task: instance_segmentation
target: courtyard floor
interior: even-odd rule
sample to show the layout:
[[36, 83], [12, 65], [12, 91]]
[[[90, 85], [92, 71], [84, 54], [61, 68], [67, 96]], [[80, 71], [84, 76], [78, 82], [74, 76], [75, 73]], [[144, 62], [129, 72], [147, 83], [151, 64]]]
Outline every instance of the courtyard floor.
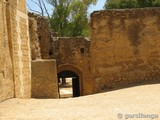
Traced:
[[65, 85], [59, 84], [59, 86], [60, 98], [63, 98], [61, 99], [66, 98], [72, 98], [73, 97], [73, 93], [72, 90], [73, 92], [72, 87], [72, 79], [68, 78], [66, 80], [66, 84]]
[[126, 120], [124, 119], [131, 120], [152, 120], [154, 117], [154, 120], [160, 120], [160, 84], [149, 84], [151, 85], [146, 85], [127, 88], [113, 91], [109, 92], [103, 93], [87, 96], [77, 98], [57, 99], [11, 99], [0, 103], [0, 120]]

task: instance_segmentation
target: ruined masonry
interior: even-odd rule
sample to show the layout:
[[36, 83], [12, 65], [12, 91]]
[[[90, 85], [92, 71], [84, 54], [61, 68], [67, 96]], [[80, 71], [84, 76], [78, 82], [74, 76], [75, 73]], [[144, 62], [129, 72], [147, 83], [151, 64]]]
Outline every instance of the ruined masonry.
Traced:
[[146, 81], [153, 81], [155, 80], [160, 81], [160, 8], [147, 8], [143, 9], [138, 9], [116, 10], [108, 10], [97, 12], [92, 13], [91, 18], [91, 49], [90, 47], [91, 55], [91, 71], [92, 79], [95, 83], [95, 90], [98, 91], [105, 88], [112, 88], [128, 84], [138, 83]]
[[0, 101], [15, 97], [18, 98], [30, 98], [31, 96], [31, 72], [30, 45], [29, 41], [28, 22], [28, 18], [26, 8], [26, 2], [25, 0], [21, 1], [17, 0], [0, 0], [0, 47], [1, 51], [0, 56]]
[[65, 74], [78, 76], [79, 82], [80, 95], [86, 95], [96, 93], [106, 89], [122, 88], [127, 85], [131, 85], [135, 83], [139, 83], [147, 81], [160, 81], [160, 8], [129, 9], [123, 10], [112, 10], [96, 11], [91, 14], [91, 22], [90, 26], [91, 32], [91, 38], [75, 37], [70, 38], [60, 37], [55, 33], [49, 29], [49, 24], [46, 18], [30, 13], [28, 14], [26, 10], [26, 0], [0, 0], [0, 50], [1, 48], [0, 57], [0, 102], [12, 98], [59, 98], [58, 83], [58, 78], [63, 77]]

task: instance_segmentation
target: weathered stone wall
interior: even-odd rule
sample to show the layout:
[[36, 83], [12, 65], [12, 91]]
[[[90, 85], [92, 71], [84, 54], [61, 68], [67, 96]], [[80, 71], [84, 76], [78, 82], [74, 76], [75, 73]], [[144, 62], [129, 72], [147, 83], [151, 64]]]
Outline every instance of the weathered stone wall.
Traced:
[[[46, 18], [39, 15], [32, 13], [27, 14], [29, 15], [30, 21], [29, 20], [30, 27], [29, 31], [30, 31], [31, 49], [32, 53], [32, 60], [35, 60], [36, 58], [49, 59], [50, 57], [49, 53], [50, 49], [50, 42], [51, 32], [49, 28], [49, 24], [47, 19]], [[34, 31], [34, 34], [31, 32]], [[40, 50], [40, 55], [39, 53]], [[36, 51], [36, 56], [35, 54]], [[38, 43], [40, 44], [37, 44]]]
[[32, 61], [32, 86], [31, 84], [32, 88], [32, 98], [59, 98], [58, 87], [57, 75], [56, 62], [55, 60], [34, 60], [36, 61]]
[[6, 15], [7, 15], [6, 11], [7, 7], [6, 3], [5, 3], [2, 1], [0, 1], [0, 51], [1, 49], [0, 56], [0, 102], [7, 99], [15, 97], [14, 96], [14, 92], [13, 75], [13, 68], [11, 60], [11, 52], [9, 46], [9, 42], [7, 26], [7, 19]]
[[[33, 60], [38, 58], [47, 59], [57, 59], [57, 71], [70, 70], [78, 73], [81, 77], [81, 89], [82, 95], [84, 95], [92, 93], [97, 92], [105, 88], [112, 88], [128, 84], [136, 83], [145, 81], [150, 80], [159, 80], [160, 66], [159, 59], [160, 55], [159, 51], [160, 41], [159, 43], [160, 31], [159, 29], [160, 25], [159, 21], [160, 17], [159, 8], [152, 8], [148, 9], [143, 9], [121, 10], [109, 10], [97, 12], [92, 13], [91, 18], [91, 42], [88, 40], [80, 37], [74, 38], [66, 38], [54, 37], [49, 29], [48, 21], [44, 18], [34, 14], [29, 14], [30, 18], [30, 32], [32, 55]], [[31, 34], [36, 33], [38, 34]]]
[[15, 0], [10, 0], [9, 2], [8, 13], [9, 11], [11, 30], [10, 30], [12, 46], [13, 60], [14, 72], [15, 90], [15, 97], [22, 98], [30, 98], [31, 94], [31, 65], [30, 50], [29, 35], [28, 22], [28, 18], [26, 8], [26, 0], [21, 1]]
[[[81, 86], [81, 95], [85, 95], [88, 94], [93, 93], [94, 89], [92, 82], [90, 78], [90, 52], [89, 50], [90, 46], [90, 42], [88, 39], [80, 37], [74, 38], [70, 38], [54, 37], [58, 35], [56, 34], [49, 29], [49, 23], [48, 23], [46, 18], [40, 16], [32, 13], [29, 13], [30, 20], [29, 25], [30, 23], [30, 34], [31, 44], [32, 56], [32, 60], [36, 60], [38, 58], [37, 55], [39, 55], [39, 49], [40, 51], [41, 56], [40, 58], [43, 59], [55, 59], [57, 62], [57, 71], [64, 70], [70, 70], [77, 73], [80, 77], [81, 78], [80, 82]], [[35, 46], [37, 46], [37, 52], [35, 47]], [[37, 38], [38, 35], [38, 40]]]
[[37, 21], [33, 18], [30, 17], [29, 20], [29, 29], [30, 41], [31, 55], [32, 60], [41, 59], [41, 54], [40, 45], [37, 32]]
[[1, 70], [0, 75], [2, 79], [0, 79], [0, 86], [4, 86], [0, 88], [0, 101], [13, 97], [24, 98], [30, 98], [31, 88], [31, 69], [30, 64], [31, 66], [30, 59], [30, 49], [29, 44], [28, 23], [28, 18], [26, 10], [26, 1], [24, 0], [23, 1], [11, 0], [5, 1], [1, 0], [0, 3], [0, 15], [1, 13], [0, 26], [2, 27], [0, 30], [0, 43], [1, 47], [0, 48], [2, 52], [1, 51], [0, 58], [0, 63], [2, 67], [0, 70]]
[[[57, 60], [58, 72], [60, 67], [60, 69], [67, 70], [71, 70], [74, 72], [76, 72], [76, 70], [74, 70], [74, 67], [79, 69], [81, 71], [82, 75], [82, 79], [80, 79], [81, 87], [81, 91], [82, 95], [90, 94], [93, 93], [93, 86], [92, 81], [90, 78], [90, 40], [86, 38], [78, 37], [74, 38], [54, 38], [53, 41], [52, 45], [53, 55], [52, 57]], [[64, 69], [63, 69], [63, 65], [64, 65]], [[66, 67], [67, 66], [69, 67]]]
[[92, 78], [95, 82], [95, 87], [96, 91], [100, 91], [104, 88], [110, 88], [126, 84], [130, 84], [140, 82], [151, 80], [160, 80], [160, 8], [152, 8], [148, 9], [143, 9], [121, 10], [108, 10], [96, 12], [92, 13], [91, 18], [91, 48], [91, 62]]

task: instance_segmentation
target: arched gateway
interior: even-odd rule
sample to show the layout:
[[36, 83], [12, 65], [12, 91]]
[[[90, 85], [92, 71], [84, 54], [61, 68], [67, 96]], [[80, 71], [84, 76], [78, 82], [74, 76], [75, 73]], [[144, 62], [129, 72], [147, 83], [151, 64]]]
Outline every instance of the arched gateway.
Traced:
[[72, 65], [60, 65], [59, 67], [58, 65], [58, 69], [57, 73], [58, 79], [62, 78], [66, 79], [64, 78], [71, 78], [73, 94], [73, 97], [77, 97], [83, 95], [83, 88], [82, 90], [83, 86], [82, 88], [83, 76], [81, 70], [79, 68]]

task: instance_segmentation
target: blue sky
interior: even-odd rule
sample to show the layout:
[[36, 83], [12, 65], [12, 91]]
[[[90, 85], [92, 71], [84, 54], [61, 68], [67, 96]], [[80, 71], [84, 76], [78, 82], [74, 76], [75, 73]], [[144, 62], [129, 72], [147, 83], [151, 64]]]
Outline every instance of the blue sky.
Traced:
[[106, 1], [107, 0], [98, 0], [98, 1], [96, 5], [93, 5], [90, 7], [88, 12], [91, 13], [94, 11], [102, 10]]
[[[88, 12], [89, 14], [93, 12], [93, 11], [102, 10], [106, 0], [98, 0], [97, 4], [96, 5], [92, 5], [89, 9]], [[33, 10], [40, 11], [40, 10], [37, 5], [30, 0], [27, 0], [27, 3]], [[51, 13], [52, 13], [52, 5], [51, 7], [48, 3], [47, 5], [46, 3], [48, 11]]]

